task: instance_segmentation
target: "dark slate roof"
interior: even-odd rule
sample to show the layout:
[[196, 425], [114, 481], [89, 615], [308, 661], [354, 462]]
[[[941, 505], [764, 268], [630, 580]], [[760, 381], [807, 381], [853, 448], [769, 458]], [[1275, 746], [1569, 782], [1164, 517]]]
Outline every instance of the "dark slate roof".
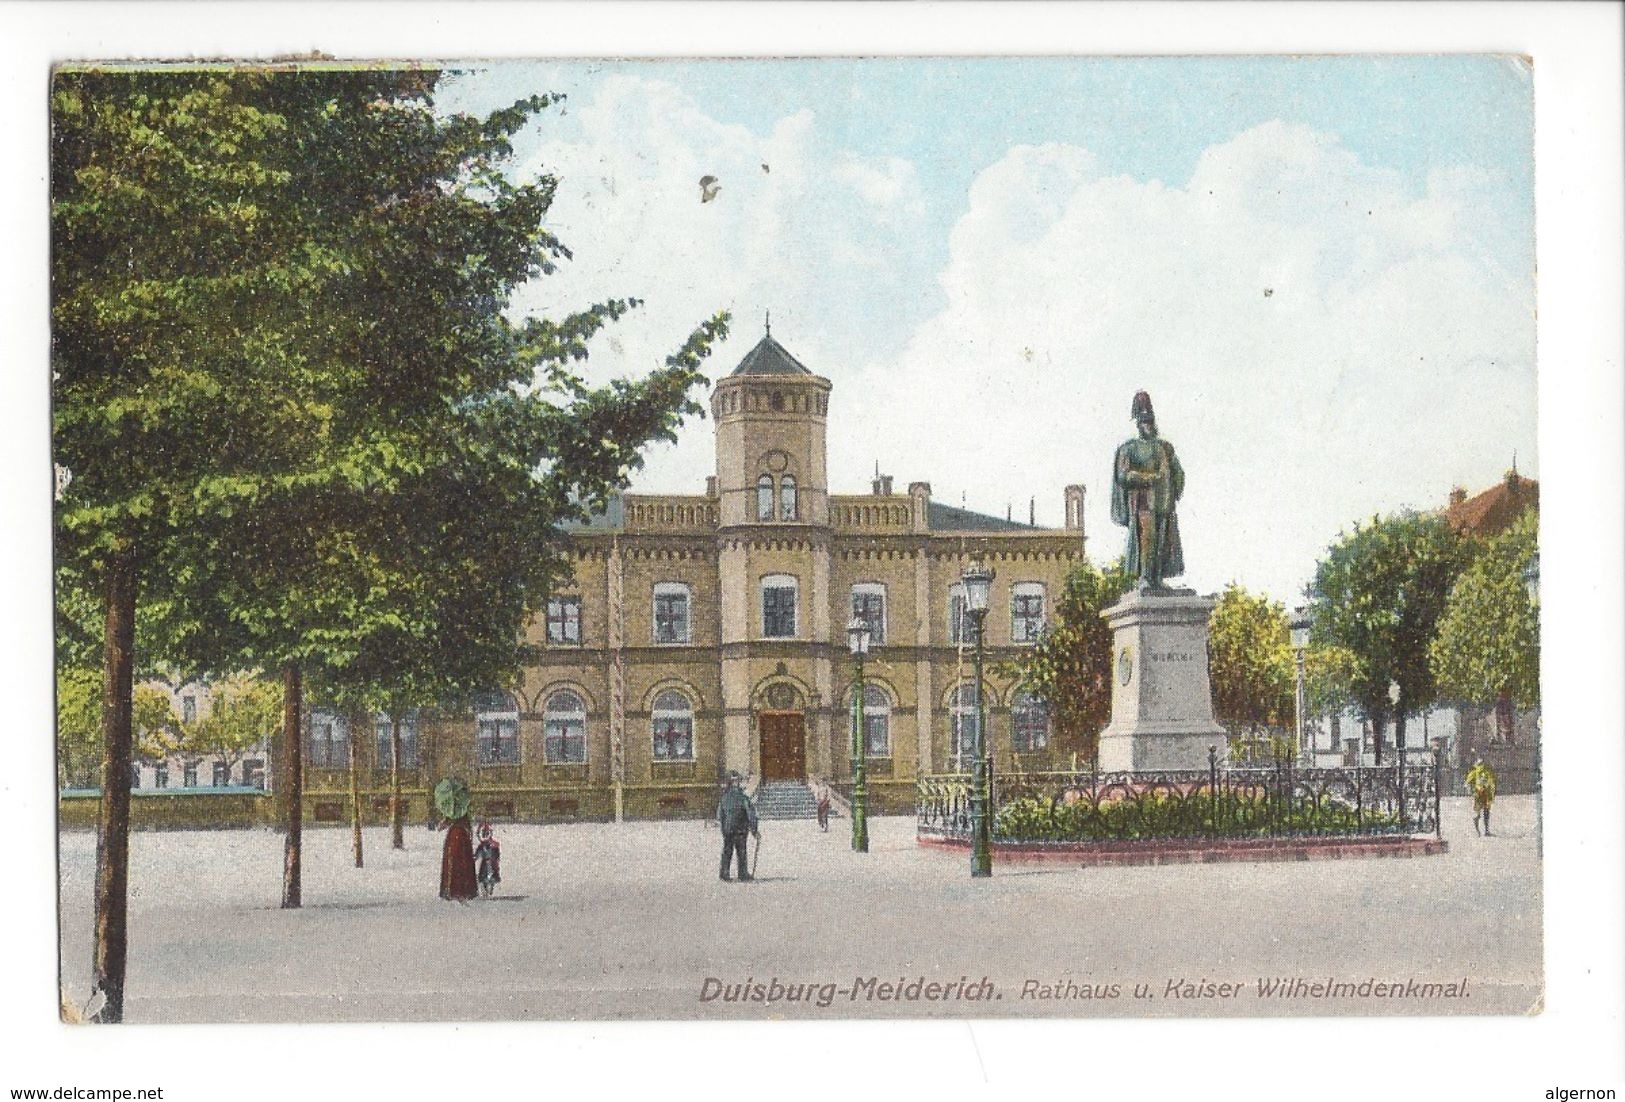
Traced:
[[771, 336], [767, 335], [746, 355], [732, 372], [730, 376], [755, 375], [761, 376], [808, 375], [814, 374], [802, 364]]
[[1481, 493], [1449, 506], [1445, 511], [1445, 519], [1455, 530], [1470, 532], [1480, 535], [1492, 535], [1505, 530], [1527, 509], [1539, 506], [1539, 484], [1510, 471], [1502, 482]]
[[1035, 526], [1003, 519], [930, 501], [927, 504], [927, 528], [932, 531], [1039, 531]]
[[585, 522], [572, 520], [563, 522], [560, 526], [564, 531], [597, 530], [611, 530], [624, 528], [624, 504], [622, 496], [618, 493], [610, 496], [604, 511], [591, 515]]

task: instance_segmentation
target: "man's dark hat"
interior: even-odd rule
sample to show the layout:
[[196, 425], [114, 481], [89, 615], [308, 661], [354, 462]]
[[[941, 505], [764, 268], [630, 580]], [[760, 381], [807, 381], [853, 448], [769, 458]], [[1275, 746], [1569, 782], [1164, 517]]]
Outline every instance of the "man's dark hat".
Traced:
[[1148, 392], [1141, 390], [1134, 395], [1131, 408], [1131, 418], [1137, 422], [1145, 420], [1155, 420], [1150, 397]]

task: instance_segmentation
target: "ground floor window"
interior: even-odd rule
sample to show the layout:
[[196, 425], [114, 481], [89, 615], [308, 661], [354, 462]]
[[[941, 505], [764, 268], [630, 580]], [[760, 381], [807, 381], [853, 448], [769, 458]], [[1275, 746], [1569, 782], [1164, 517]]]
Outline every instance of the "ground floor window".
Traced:
[[665, 690], [655, 698], [651, 719], [653, 744], [653, 756], [656, 761], [690, 761], [694, 759], [693, 710], [690, 700], [678, 690]]
[[1012, 706], [1012, 744], [1015, 752], [1035, 752], [1048, 748], [1050, 729], [1048, 707], [1043, 699], [1030, 692], [1017, 693]]
[[224, 787], [230, 785], [230, 767], [226, 762], [212, 762], [212, 786], [217, 787]]
[[955, 689], [950, 706], [950, 730], [951, 740], [950, 751], [957, 769], [968, 769], [973, 761], [980, 719], [978, 705], [978, 692], [975, 684], [964, 684]]
[[512, 697], [505, 693], [485, 693], [476, 703], [476, 760], [479, 765], [519, 764], [520, 760], [518, 707]]
[[[883, 758], [890, 757], [889, 725], [891, 701], [884, 689], [874, 685], [865, 685], [863, 698], [864, 706], [864, 751], [866, 756]], [[849, 700], [850, 724], [855, 726], [858, 718], [854, 695]]]
[[347, 725], [343, 717], [331, 713], [319, 711], [311, 714], [309, 730], [309, 744], [307, 748], [307, 765], [318, 768], [346, 768], [349, 763], [349, 741]]
[[[393, 722], [390, 716], [380, 714], [374, 718], [375, 736], [375, 760], [378, 769], [390, 769], [393, 764]], [[416, 715], [407, 714], [400, 719], [401, 755], [401, 768], [409, 769], [418, 767], [417, 726]]]
[[586, 710], [582, 700], [574, 691], [560, 690], [550, 695], [546, 701], [544, 715], [544, 760], [549, 763], [579, 763], [586, 761], [585, 742]]

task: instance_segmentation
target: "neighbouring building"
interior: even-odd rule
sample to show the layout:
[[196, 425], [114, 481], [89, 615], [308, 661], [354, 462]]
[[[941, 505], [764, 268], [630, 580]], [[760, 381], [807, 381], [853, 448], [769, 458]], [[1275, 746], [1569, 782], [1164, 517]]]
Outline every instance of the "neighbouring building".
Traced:
[[[714, 811], [718, 778], [732, 769], [765, 780], [827, 779], [840, 789], [849, 782], [853, 672], [845, 631], [854, 616], [867, 621], [874, 641], [866, 664], [865, 725], [872, 806], [893, 810], [912, 809], [916, 776], [955, 768], [971, 744], [977, 711], [960, 574], [978, 557], [996, 572], [986, 623], [987, 720], [998, 769], [1037, 769], [1070, 762], [1072, 748], [1058, 744], [1042, 701], [1016, 689], [1013, 662], [1044, 630], [1069, 571], [1084, 555], [1083, 486], [1064, 488], [1064, 527], [1050, 530], [933, 501], [929, 482], [914, 481], [900, 494], [879, 471], [867, 493], [833, 494], [826, 479], [826, 431], [841, 418], [832, 382], [805, 367], [769, 332], [710, 393], [717, 465], [702, 494], [616, 496], [603, 514], [568, 530], [571, 576], [534, 615], [527, 637], [539, 656], [516, 687], [484, 694], [472, 715], [421, 718], [402, 757], [412, 816], [426, 815], [425, 789], [441, 776], [461, 775], [476, 792], [476, 814], [527, 819], [700, 816]], [[354, 748], [371, 806], [387, 808], [388, 736], [376, 717], [363, 740], [351, 736], [359, 721], [317, 712], [306, 735], [307, 800], [316, 821], [345, 818], [349, 755]]]

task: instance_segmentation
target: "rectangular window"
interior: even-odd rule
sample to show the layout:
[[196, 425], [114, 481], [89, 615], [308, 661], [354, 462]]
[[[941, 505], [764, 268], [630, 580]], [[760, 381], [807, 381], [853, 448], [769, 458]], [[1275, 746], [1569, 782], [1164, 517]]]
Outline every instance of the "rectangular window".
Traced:
[[549, 717], [544, 728], [544, 760], [549, 763], [585, 763], [585, 722], [577, 716]]
[[580, 645], [582, 640], [581, 625], [581, 598], [577, 596], [550, 597], [547, 610], [547, 643], [557, 645]]
[[483, 719], [478, 722], [476, 746], [478, 764], [485, 765], [519, 764], [518, 720], [511, 719]]
[[192, 695], [187, 695], [182, 697], [182, 721], [187, 724], [195, 723], [196, 718], [196, 698]]
[[853, 588], [852, 597], [852, 618], [863, 620], [868, 627], [870, 634], [870, 645], [875, 646], [884, 645], [886, 641], [885, 595], [883, 588], [877, 585], [864, 585]]
[[796, 634], [796, 587], [786, 585], [771, 585], [763, 587], [763, 635], [767, 638], [794, 638]]
[[1044, 591], [1042, 586], [1029, 583], [1021, 583], [1015, 587], [1012, 599], [1012, 641], [1019, 644], [1039, 641], [1045, 627]]
[[197, 763], [193, 762], [186, 762], [183, 767], [183, 787], [190, 788], [194, 788], [198, 786], [198, 770]]
[[349, 751], [347, 731], [344, 725], [331, 718], [312, 718], [307, 765], [318, 768], [347, 768], [349, 763]]
[[245, 786], [263, 790], [265, 786], [265, 768], [263, 759], [253, 758], [244, 760], [242, 767], [243, 782]]
[[678, 716], [656, 717], [653, 727], [653, 757], [660, 761], [693, 761], [692, 718]]
[[[393, 762], [393, 745], [392, 722], [388, 719], [375, 720], [375, 761], [378, 769], [391, 769]], [[415, 724], [404, 719], [401, 724], [401, 745], [402, 749], [401, 766], [404, 770], [418, 766]]]
[[689, 615], [689, 598], [686, 592], [674, 590], [656, 592], [654, 599], [654, 619], [655, 640], [656, 644], [678, 644], [690, 642]]
[[161, 762], [155, 766], [154, 773], [154, 787], [158, 789], [165, 789], [168, 787], [169, 775], [167, 763]]
[[227, 787], [230, 783], [230, 766], [226, 763], [217, 761], [212, 764], [212, 786], [217, 787]]

